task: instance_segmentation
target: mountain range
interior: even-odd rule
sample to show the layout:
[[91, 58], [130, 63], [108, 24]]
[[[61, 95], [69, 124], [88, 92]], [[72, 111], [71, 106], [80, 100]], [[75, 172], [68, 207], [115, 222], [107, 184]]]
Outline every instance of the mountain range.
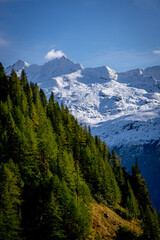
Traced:
[[55, 100], [68, 106], [69, 110], [78, 120], [82, 124], [90, 125], [91, 129], [93, 135], [99, 135], [107, 144], [110, 150], [115, 149], [117, 153], [121, 156], [122, 164], [130, 171], [132, 165], [135, 161], [137, 156], [139, 160], [139, 165], [142, 175], [146, 180], [153, 204], [158, 209], [160, 209], [159, 196], [160, 198], [160, 189], [159, 187], [160, 177], [159, 173], [160, 169], [160, 66], [155, 66], [144, 69], [136, 69], [125, 72], [118, 72], [106, 66], [91, 68], [84, 68], [81, 64], [77, 64], [65, 57], [52, 60], [42, 65], [33, 64], [29, 64], [21, 60], [17, 61], [14, 65], [6, 68], [6, 74], [9, 76], [13, 68], [20, 77], [22, 69], [27, 73], [28, 80], [38, 84], [45, 92], [49, 99], [50, 92], [54, 92]]

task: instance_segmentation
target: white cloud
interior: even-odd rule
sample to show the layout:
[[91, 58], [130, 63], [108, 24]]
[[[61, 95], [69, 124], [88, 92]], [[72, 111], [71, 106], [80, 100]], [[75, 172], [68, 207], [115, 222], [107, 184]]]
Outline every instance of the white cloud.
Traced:
[[2, 46], [6, 46], [10, 43], [9, 42], [1, 37], [0, 38], [0, 47]]
[[159, 55], [160, 55], [160, 50], [154, 50], [153, 53]]
[[45, 59], [50, 60], [51, 59], [60, 58], [66, 55], [60, 50], [56, 51], [54, 50], [56, 49], [53, 49], [47, 53], [45, 57]]

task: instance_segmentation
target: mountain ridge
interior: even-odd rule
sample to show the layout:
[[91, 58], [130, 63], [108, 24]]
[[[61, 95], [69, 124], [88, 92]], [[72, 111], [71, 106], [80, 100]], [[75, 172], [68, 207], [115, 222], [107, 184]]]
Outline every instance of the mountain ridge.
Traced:
[[[42, 65], [29, 64], [21, 60], [17, 61], [12, 67], [5, 68], [8, 76], [13, 68], [19, 76], [23, 68], [25, 71], [29, 80], [37, 83], [44, 90], [48, 97], [53, 90], [56, 100], [63, 103], [68, 106], [72, 114], [77, 117], [80, 122], [90, 124], [94, 134], [99, 133], [109, 146], [120, 145], [122, 138], [116, 135], [121, 132], [119, 131], [120, 127], [124, 139], [124, 133], [126, 129], [129, 129], [129, 133], [133, 132], [133, 136], [129, 139], [138, 143], [144, 142], [148, 143], [149, 140], [159, 140], [160, 132], [160, 112], [159, 108], [160, 96], [160, 66], [156, 66], [143, 69], [136, 69], [119, 73], [106, 66], [104, 66], [93, 68], [83, 68], [82, 65], [75, 63], [63, 56], [62, 58], [52, 60]], [[106, 138], [105, 134], [102, 130], [104, 127], [109, 129], [117, 140], [120, 138], [119, 142]], [[149, 136], [146, 133], [142, 138], [142, 134], [138, 135], [138, 130], [142, 125], [146, 132], [151, 129]], [[137, 121], [140, 123], [138, 127]], [[133, 126], [132, 129], [128, 126]]]

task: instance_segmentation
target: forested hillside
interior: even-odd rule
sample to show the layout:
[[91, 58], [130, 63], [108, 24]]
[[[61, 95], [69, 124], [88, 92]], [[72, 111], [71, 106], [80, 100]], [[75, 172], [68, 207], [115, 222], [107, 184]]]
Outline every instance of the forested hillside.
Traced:
[[145, 182], [139, 171], [138, 160], [132, 168], [132, 175], [128, 174], [121, 165], [120, 160], [115, 151], [110, 153], [105, 143], [98, 136], [92, 137], [90, 128], [85, 126], [79, 125], [77, 120], [69, 113], [67, 106], [62, 105], [60, 106], [55, 102], [53, 92], [48, 101], [42, 89], [38, 88], [37, 84], [28, 83], [25, 72], [23, 70], [20, 79], [13, 70], [9, 78], [5, 74], [2, 64], [0, 64], [0, 240], [19, 240], [17, 239], [35, 240], [82, 239], [99, 239], [93, 232], [93, 202], [109, 207], [123, 218], [128, 220], [139, 219], [140, 228], [142, 229], [142, 234], [138, 236], [129, 230], [122, 228], [118, 229], [116, 239], [146, 239], [159, 240], [159, 225], [157, 213], [153, 209]]

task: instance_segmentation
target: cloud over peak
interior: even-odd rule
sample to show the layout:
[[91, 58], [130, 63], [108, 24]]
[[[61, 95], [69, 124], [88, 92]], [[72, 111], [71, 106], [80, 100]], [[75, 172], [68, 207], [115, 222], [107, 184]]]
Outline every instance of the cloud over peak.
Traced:
[[56, 49], [53, 49], [47, 53], [45, 57], [45, 59], [49, 60], [57, 58], [60, 58], [66, 55], [60, 50], [56, 51], [54, 50]]

